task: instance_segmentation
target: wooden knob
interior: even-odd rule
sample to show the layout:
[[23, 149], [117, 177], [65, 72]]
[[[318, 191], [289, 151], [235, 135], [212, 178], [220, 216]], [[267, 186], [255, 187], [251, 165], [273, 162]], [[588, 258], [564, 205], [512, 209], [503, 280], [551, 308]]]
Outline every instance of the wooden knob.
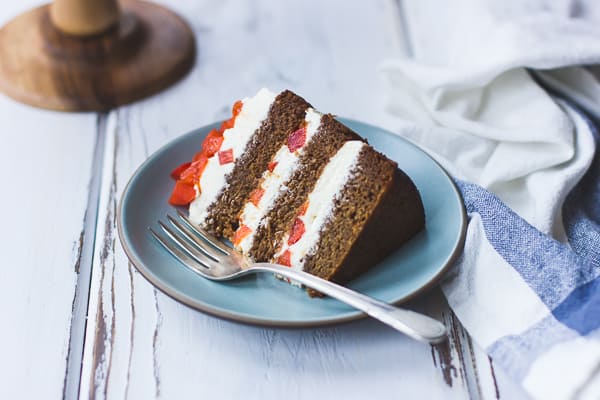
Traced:
[[100, 34], [113, 27], [119, 22], [120, 12], [117, 0], [54, 0], [50, 8], [50, 13], [52, 22], [58, 29], [67, 34], [78, 36], [88, 36]]
[[56, 0], [50, 5], [45, 5], [29, 11], [15, 18], [0, 29], [0, 90], [15, 99], [38, 107], [67, 111], [98, 111], [105, 110], [143, 98], [166, 88], [184, 76], [193, 65], [195, 57], [195, 44], [193, 31], [183, 20], [168, 9], [147, 1], [127, 0], [119, 3], [115, 0]]

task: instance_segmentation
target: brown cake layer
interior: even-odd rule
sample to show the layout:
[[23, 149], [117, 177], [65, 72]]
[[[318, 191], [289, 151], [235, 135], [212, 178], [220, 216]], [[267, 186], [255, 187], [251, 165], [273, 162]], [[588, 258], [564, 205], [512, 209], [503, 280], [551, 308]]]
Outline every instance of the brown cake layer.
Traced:
[[352, 140], [366, 141], [347, 127], [339, 122], [331, 115], [323, 115], [318, 129], [312, 139], [307, 145], [299, 159], [300, 165], [285, 185], [287, 189], [277, 198], [272, 208], [265, 217], [264, 222], [256, 231], [252, 247], [249, 252], [250, 256], [259, 262], [271, 260], [281, 244], [283, 237], [290, 229], [298, 213], [299, 208], [304, 204], [328, 162], [347, 141]]
[[[365, 146], [360, 152], [358, 162], [334, 207], [331, 218], [324, 224], [317, 246], [317, 252], [306, 257], [304, 265], [304, 270], [320, 277], [340, 283], [345, 283], [376, 264], [411, 238], [424, 227], [425, 219], [423, 206], [418, 192], [412, 181], [398, 169], [396, 163], [390, 160], [370, 147]], [[308, 291], [312, 295], [318, 294], [313, 291]]]
[[267, 168], [270, 161], [279, 149], [287, 140], [290, 133], [299, 128], [304, 121], [306, 111], [311, 105], [288, 89], [278, 95], [271, 106], [268, 115], [247, 145], [244, 154], [235, 161], [235, 165], [231, 173], [227, 176], [225, 189], [218, 195], [217, 200], [207, 209], [208, 215], [205, 222], [205, 228], [215, 235], [231, 239], [238, 226], [238, 218], [243, 206], [253, 189], [259, 185], [262, 174]]

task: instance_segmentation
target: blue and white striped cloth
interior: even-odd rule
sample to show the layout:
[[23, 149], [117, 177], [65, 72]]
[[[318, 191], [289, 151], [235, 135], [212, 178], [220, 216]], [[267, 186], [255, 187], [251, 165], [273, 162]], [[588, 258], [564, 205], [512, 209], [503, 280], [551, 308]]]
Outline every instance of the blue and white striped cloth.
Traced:
[[469, 218], [464, 253], [441, 285], [449, 304], [474, 341], [491, 355], [495, 366], [503, 369], [535, 399], [600, 399], [600, 151], [600, 138], [592, 120], [600, 121], [600, 67], [593, 73], [579, 65], [600, 64], [600, 10], [596, 0], [455, 0], [448, 2], [424, 0], [402, 3], [411, 57], [386, 61], [381, 68], [388, 83], [388, 110], [402, 118], [400, 133], [425, 149], [454, 176], [464, 199]]
[[[453, 273], [461, 278], [451, 277], [444, 286], [444, 290], [455, 310], [479, 342], [486, 343], [486, 349], [493, 359], [532, 394], [543, 399], [576, 397], [600, 399], [600, 155], [597, 150], [593, 161], [584, 177], [568, 195], [563, 205], [562, 213], [568, 243], [561, 243], [533, 227], [490, 192], [477, 185], [457, 180], [469, 217], [465, 255]], [[599, 149], [600, 137], [596, 127], [584, 115], [580, 116], [588, 124], [579, 128], [588, 130]]]

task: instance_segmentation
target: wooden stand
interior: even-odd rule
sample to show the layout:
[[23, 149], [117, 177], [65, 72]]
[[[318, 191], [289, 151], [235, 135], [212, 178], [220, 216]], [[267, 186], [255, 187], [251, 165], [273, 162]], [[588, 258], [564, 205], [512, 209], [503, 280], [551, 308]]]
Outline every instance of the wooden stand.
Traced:
[[0, 90], [16, 100], [38, 107], [64, 111], [98, 111], [105, 110], [146, 97], [164, 89], [183, 77], [193, 65], [195, 54], [195, 46], [193, 32], [183, 20], [169, 10], [149, 2], [141, 1], [124, 1], [120, 7], [116, 0], [56, 0], [53, 4], [39, 7], [17, 17], [0, 29]]

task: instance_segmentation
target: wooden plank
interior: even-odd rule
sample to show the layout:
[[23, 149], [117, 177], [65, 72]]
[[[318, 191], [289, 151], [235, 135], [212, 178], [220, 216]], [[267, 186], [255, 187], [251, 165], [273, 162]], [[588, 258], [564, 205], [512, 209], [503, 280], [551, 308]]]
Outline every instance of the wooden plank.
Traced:
[[445, 383], [450, 386], [459, 385], [464, 388], [465, 396], [472, 399], [498, 399], [502, 398], [515, 399], [524, 399], [528, 398], [523, 389], [510, 380], [504, 371], [497, 368], [489, 356], [472, 340], [448, 305], [441, 291], [437, 289], [426, 297], [418, 301], [415, 307], [443, 321], [450, 331], [449, 341], [431, 347], [431, 354], [434, 365], [438, 368]]
[[437, 290], [409, 306], [442, 318], [453, 327], [451, 340], [445, 347], [433, 347], [415, 342], [370, 319], [322, 329], [283, 330], [252, 327], [219, 320], [191, 310], [158, 292], [133, 269], [117, 242], [115, 221], [116, 205], [128, 179], [138, 165], [160, 146], [178, 135], [226, 116], [233, 101], [266, 85], [274, 90], [289, 88], [307, 97], [317, 108], [398, 130], [399, 122], [385, 112], [383, 88], [376, 71], [378, 63], [385, 57], [402, 54], [397, 3], [383, 0], [366, 3], [360, 7], [348, 7], [344, 1], [248, 2], [238, 1], [216, 2], [207, 1], [169, 3], [188, 19], [198, 35], [199, 55], [197, 66], [184, 81], [162, 95], [113, 112], [109, 115], [90, 303], [81, 386], [81, 397], [186, 398], [307, 398], [313, 396], [325, 398], [388, 398], [392, 397], [463, 398], [468, 397], [497, 398], [500, 390], [494, 383], [492, 369], [486, 355], [470, 343]]
[[[0, 234], [0, 242], [4, 244], [0, 257], [0, 310], [5, 326], [0, 332], [0, 375], [2, 379], [0, 398], [61, 398], [67, 391], [66, 375], [70, 358], [79, 351], [76, 344], [82, 342], [83, 334], [79, 333], [79, 341], [71, 339], [79, 332], [71, 330], [71, 322], [77, 321], [76, 326], [83, 326], [87, 302], [87, 293], [81, 298], [80, 276], [92, 257], [86, 259], [85, 248], [92, 244], [94, 229], [86, 230], [86, 226], [94, 226], [95, 222], [87, 209], [90, 185], [92, 178], [92, 163], [98, 127], [96, 114], [71, 115], [37, 110], [17, 103], [0, 94], [0, 118], [3, 122], [3, 144], [0, 148], [0, 173], [5, 188], [0, 204], [4, 212], [4, 228]], [[39, 3], [38, 1], [8, 2], [0, 8], [0, 24]]]
[[83, 249], [88, 233], [84, 228], [92, 159], [96, 129], [96, 118], [92, 115], [81, 115], [70, 118], [53, 113], [40, 113], [0, 96], [0, 118], [4, 123], [6, 145], [0, 147], [0, 167], [5, 189], [0, 205], [5, 212], [4, 228], [0, 234], [0, 241], [4, 244], [0, 263], [3, 267], [0, 273], [0, 312], [6, 325], [0, 332], [0, 373], [5, 383], [0, 386], [0, 398], [61, 396], [64, 389], [67, 357], [70, 351], [70, 323], [77, 316], [75, 297], [81, 265], [85, 263]]

